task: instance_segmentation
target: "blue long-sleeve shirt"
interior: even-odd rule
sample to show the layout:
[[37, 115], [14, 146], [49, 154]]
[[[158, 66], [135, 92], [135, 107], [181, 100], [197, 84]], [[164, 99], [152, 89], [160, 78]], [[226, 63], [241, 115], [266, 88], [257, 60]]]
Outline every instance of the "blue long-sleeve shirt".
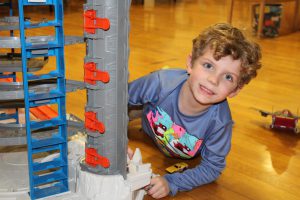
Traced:
[[186, 159], [192, 158], [201, 154], [202, 160], [195, 168], [187, 170], [181, 173], [168, 174], [164, 176], [168, 182], [171, 191], [171, 195], [175, 195], [179, 191], [187, 191], [204, 184], [209, 183], [217, 179], [225, 167], [225, 159], [230, 150], [231, 144], [232, 126], [233, 122], [231, 116], [227, 100], [213, 105], [203, 112], [196, 116], [188, 116], [180, 112], [178, 105], [179, 92], [183, 84], [187, 79], [188, 75], [186, 70], [163, 70], [155, 72], [134, 81], [129, 84], [129, 105], [144, 105], [142, 121], [142, 126], [145, 132], [153, 139], [160, 150], [167, 156], [172, 157]]

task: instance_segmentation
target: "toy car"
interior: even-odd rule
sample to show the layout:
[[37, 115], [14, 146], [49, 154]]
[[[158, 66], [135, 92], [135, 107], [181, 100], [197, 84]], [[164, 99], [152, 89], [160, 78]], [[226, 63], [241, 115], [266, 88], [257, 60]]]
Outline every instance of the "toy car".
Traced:
[[170, 173], [181, 172], [187, 169], [188, 168], [188, 164], [183, 162], [179, 162], [181, 163], [177, 163], [167, 168], [166, 169], [167, 172]]
[[270, 128], [275, 128], [288, 129], [292, 130], [296, 133], [300, 132], [299, 131], [297, 127], [297, 124], [298, 120], [300, 117], [291, 113], [288, 109], [284, 109], [279, 111], [274, 112], [270, 112], [253, 108], [256, 110], [260, 112], [260, 114], [264, 117], [268, 117], [266, 116], [271, 115], [272, 117], [272, 123], [270, 124]]

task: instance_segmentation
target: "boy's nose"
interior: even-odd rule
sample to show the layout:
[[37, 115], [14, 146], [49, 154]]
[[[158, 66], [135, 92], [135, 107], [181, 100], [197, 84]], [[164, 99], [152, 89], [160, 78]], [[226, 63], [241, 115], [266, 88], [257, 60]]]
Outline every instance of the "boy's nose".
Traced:
[[213, 75], [208, 76], [208, 81], [214, 85], [218, 85], [219, 83], [219, 79], [217, 75], [211, 74]]

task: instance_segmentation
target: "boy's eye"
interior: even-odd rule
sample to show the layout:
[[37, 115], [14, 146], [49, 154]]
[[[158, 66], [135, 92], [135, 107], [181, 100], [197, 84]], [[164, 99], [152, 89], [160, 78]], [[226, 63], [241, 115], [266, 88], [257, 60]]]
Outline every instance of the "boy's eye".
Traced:
[[225, 77], [226, 80], [233, 81], [233, 78], [230, 74], [226, 74]]
[[204, 63], [203, 66], [203, 67], [208, 69], [212, 68], [212, 64], [208, 63]]

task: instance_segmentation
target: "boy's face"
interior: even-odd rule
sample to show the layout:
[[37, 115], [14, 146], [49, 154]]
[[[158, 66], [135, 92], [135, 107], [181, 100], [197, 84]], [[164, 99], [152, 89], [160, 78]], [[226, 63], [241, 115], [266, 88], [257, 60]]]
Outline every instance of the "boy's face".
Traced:
[[240, 78], [241, 60], [235, 60], [230, 56], [223, 57], [218, 61], [214, 59], [212, 50], [208, 48], [205, 51], [203, 55], [199, 57], [192, 63], [191, 60], [191, 56], [188, 57], [187, 62], [187, 70], [190, 75], [187, 81], [190, 90], [193, 96], [197, 102], [203, 105], [209, 105], [220, 102], [228, 97], [232, 97], [236, 95], [240, 90], [238, 86], [239, 76]]

